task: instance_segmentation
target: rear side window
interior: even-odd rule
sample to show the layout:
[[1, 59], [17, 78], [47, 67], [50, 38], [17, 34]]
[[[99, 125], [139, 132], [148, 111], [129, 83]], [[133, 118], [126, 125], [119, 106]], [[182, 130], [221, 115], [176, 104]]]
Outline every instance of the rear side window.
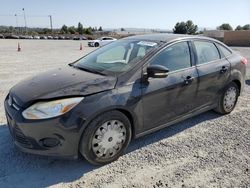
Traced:
[[202, 64], [213, 61], [220, 59], [220, 56], [218, 50], [214, 44], [214, 43], [202, 41], [194, 41], [194, 44], [196, 49], [198, 61], [197, 63], [200, 64]]
[[181, 43], [174, 44], [169, 47], [168, 47], [161, 52], [153, 58], [153, 60], [149, 63], [152, 65], [160, 65], [164, 66], [170, 70], [171, 71], [179, 70], [182, 69], [187, 68], [191, 66], [190, 54], [189, 47], [187, 42], [179, 42]]
[[217, 44], [218, 47], [221, 53], [222, 57], [226, 57], [232, 54], [231, 51], [230, 51], [226, 48], [223, 46], [219, 44]]

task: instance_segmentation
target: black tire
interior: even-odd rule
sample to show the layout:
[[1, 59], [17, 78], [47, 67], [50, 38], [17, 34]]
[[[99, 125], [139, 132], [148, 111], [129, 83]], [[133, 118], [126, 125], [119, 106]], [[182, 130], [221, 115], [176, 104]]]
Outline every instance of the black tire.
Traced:
[[[217, 108], [213, 110], [221, 114], [227, 114], [231, 113], [234, 109], [237, 103], [239, 95], [239, 89], [236, 83], [234, 82], [231, 83], [227, 86], [225, 88], [220, 96], [218, 103]], [[232, 89], [233, 88], [234, 88], [236, 92], [236, 98], [233, 105], [230, 108], [226, 109], [225, 104], [225, 100], [226, 94], [228, 90]]]
[[95, 47], [99, 47], [99, 43], [96, 42], [94, 45]]
[[[114, 161], [118, 159], [124, 152], [129, 144], [130, 143], [132, 134], [130, 121], [129, 120], [126, 115], [118, 111], [110, 111], [100, 115], [91, 122], [90, 123], [84, 131], [80, 142], [79, 150], [80, 152], [87, 161], [95, 165], [103, 165]], [[107, 158], [101, 158], [97, 156], [94, 152], [92, 148], [92, 140], [94, 137], [94, 135], [99, 128], [106, 122], [110, 121], [112, 120], [116, 120], [122, 122], [126, 131], [126, 138], [118, 152], [114, 156]]]

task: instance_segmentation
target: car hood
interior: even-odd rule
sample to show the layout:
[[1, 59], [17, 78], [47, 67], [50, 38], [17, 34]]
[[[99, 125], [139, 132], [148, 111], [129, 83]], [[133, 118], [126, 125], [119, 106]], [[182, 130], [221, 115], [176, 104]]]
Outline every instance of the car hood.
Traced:
[[27, 79], [15, 85], [10, 91], [10, 95], [15, 98], [19, 106], [25, 106], [37, 100], [42, 99], [46, 99], [63, 97], [70, 96], [84, 96], [96, 93], [107, 90], [114, 89], [116, 82], [116, 77], [103, 76], [101, 75], [88, 72], [73, 68], [74, 67], [64, 67], [66, 68], [61, 68], [49, 71]]

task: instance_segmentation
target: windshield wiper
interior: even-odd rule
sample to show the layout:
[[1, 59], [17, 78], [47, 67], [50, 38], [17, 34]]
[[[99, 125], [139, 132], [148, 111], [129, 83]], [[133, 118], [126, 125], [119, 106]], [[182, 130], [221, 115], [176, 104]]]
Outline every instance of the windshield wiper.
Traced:
[[97, 74], [104, 76], [105, 76], [107, 75], [99, 71], [93, 69], [82, 67], [76, 66], [72, 64], [69, 64], [69, 66], [71, 66], [77, 69], [92, 73]]

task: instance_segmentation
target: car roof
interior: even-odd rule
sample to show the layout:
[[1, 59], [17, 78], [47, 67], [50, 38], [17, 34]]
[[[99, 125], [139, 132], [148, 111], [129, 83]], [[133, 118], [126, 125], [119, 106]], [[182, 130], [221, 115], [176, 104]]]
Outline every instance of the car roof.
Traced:
[[125, 38], [123, 39], [134, 40], [146, 40], [150, 41], [165, 42], [169, 42], [174, 40], [189, 39], [202, 39], [214, 41], [218, 41], [211, 38], [201, 36], [193, 35], [175, 34], [170, 34], [163, 33], [159, 34], [153, 34], [137, 35]]

